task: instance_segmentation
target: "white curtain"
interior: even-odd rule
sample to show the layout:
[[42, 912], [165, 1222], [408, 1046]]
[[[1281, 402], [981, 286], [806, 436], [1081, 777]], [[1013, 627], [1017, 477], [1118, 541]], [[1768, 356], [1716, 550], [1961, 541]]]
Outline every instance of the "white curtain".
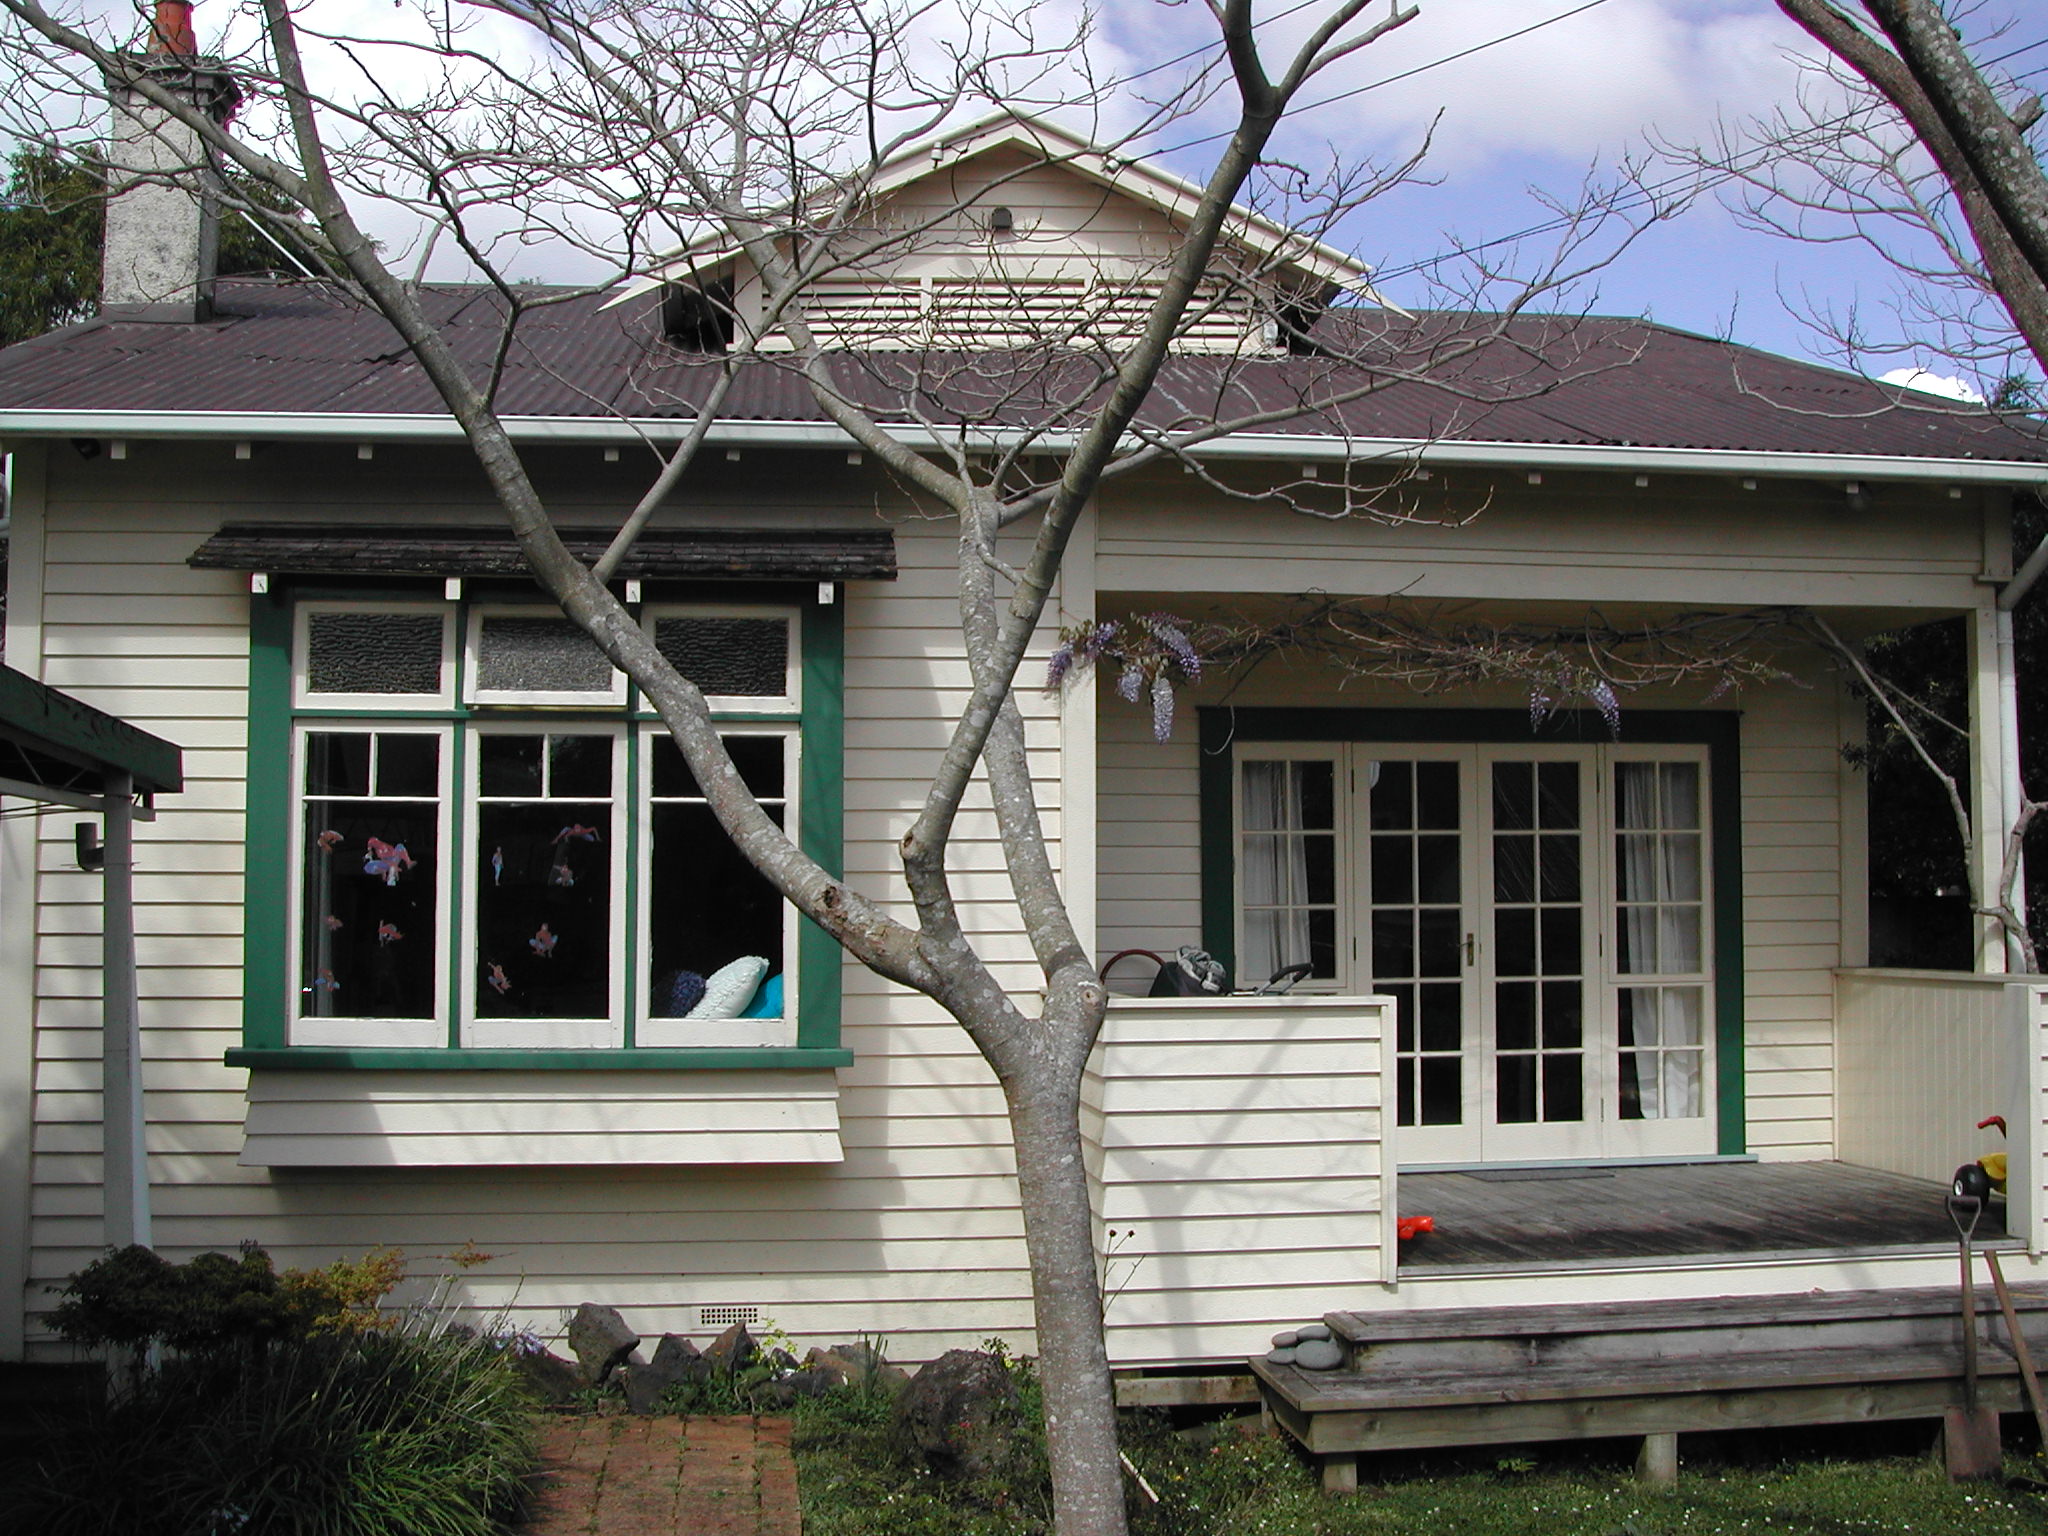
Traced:
[[1307, 899], [1306, 842], [1300, 831], [1301, 781], [1307, 771], [1329, 772], [1328, 764], [1267, 761], [1243, 763], [1241, 787], [1241, 884], [1244, 913], [1244, 952], [1239, 961], [1239, 976], [1263, 978], [1309, 957], [1309, 913], [1299, 908]]
[[[1699, 773], [1694, 763], [1618, 763], [1617, 768], [1618, 892], [1628, 974], [1696, 975], [1702, 968], [1702, 841], [1699, 831]], [[1643, 1118], [1691, 1118], [1700, 1115], [1704, 1053], [1700, 986], [1631, 987], [1620, 1046], [1625, 1076], [1633, 1068]]]

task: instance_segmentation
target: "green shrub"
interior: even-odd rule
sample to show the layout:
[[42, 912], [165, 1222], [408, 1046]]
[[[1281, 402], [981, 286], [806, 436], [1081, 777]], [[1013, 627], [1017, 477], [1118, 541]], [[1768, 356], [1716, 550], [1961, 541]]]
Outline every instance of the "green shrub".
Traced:
[[535, 1456], [531, 1410], [507, 1352], [488, 1341], [401, 1329], [287, 1339], [258, 1348], [175, 1357], [145, 1379], [136, 1394], [87, 1423], [53, 1437], [31, 1467], [0, 1492], [0, 1528], [54, 1536], [237, 1536], [286, 1531], [296, 1536], [488, 1536], [515, 1512]]
[[342, 1260], [318, 1270], [277, 1272], [264, 1249], [247, 1243], [236, 1257], [207, 1252], [179, 1266], [135, 1244], [109, 1253], [72, 1277], [48, 1318], [59, 1335], [88, 1346], [163, 1344], [182, 1351], [198, 1351], [326, 1333], [346, 1333], [388, 1326], [395, 1316], [377, 1309], [406, 1274], [398, 1251], [380, 1247], [359, 1260]]

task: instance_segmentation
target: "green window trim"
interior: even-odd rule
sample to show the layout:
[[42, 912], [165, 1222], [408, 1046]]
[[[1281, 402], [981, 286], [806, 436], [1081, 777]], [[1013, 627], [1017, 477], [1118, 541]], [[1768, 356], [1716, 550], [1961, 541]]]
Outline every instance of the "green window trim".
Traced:
[[[1236, 970], [1234, 893], [1236, 876], [1233, 831], [1233, 746], [1240, 743], [1295, 742], [1494, 744], [1549, 742], [1599, 744], [1615, 740], [1595, 711], [1556, 711], [1533, 733], [1527, 713], [1519, 710], [1301, 707], [1250, 708], [1224, 705], [1199, 709], [1202, 945], [1232, 972]], [[1622, 741], [1647, 745], [1704, 745], [1708, 750], [1714, 902], [1717, 1092], [1715, 1109], [1718, 1156], [1746, 1154], [1740, 761], [1740, 715], [1733, 711], [1629, 710], [1622, 715]]]
[[[373, 712], [292, 708], [293, 613], [295, 600], [392, 599], [398, 591], [309, 583], [273, 583], [273, 591], [251, 595], [246, 807], [243, 1044], [225, 1054], [227, 1065], [269, 1069], [455, 1070], [537, 1068], [662, 1070], [837, 1067], [852, 1061], [841, 1047], [841, 955], [837, 942], [805, 916], [797, 920], [797, 1044], [775, 1047], [483, 1049], [458, 1046], [459, 1012], [450, 1006], [450, 1045], [445, 1048], [338, 1048], [287, 1044], [294, 1003], [292, 968], [296, 947], [288, 922], [293, 874], [288, 862], [293, 801], [289, 743], [296, 719], [366, 717]], [[649, 601], [719, 603], [770, 602], [798, 609], [802, 698], [798, 714], [714, 714], [720, 724], [798, 723], [800, 744], [797, 845], [834, 878], [843, 878], [844, 630], [840, 604], [797, 599], [798, 587], [750, 584], [662, 593]], [[461, 720], [499, 717], [501, 710], [406, 711], [409, 718]], [[628, 722], [653, 718], [630, 694], [625, 708], [606, 711], [606, 717]], [[637, 968], [627, 974], [629, 1032], [638, 983]], [[420, 584], [420, 600], [438, 598], [438, 585]], [[519, 713], [539, 718], [576, 713], [538, 709]]]

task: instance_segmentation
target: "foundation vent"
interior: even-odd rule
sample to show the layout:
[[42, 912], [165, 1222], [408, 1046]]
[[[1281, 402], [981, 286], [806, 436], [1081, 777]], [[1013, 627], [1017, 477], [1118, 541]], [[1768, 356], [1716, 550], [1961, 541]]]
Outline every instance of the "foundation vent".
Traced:
[[760, 1321], [760, 1309], [753, 1305], [709, 1305], [698, 1308], [698, 1328], [703, 1329], [715, 1329], [722, 1330], [736, 1324], [754, 1325]]

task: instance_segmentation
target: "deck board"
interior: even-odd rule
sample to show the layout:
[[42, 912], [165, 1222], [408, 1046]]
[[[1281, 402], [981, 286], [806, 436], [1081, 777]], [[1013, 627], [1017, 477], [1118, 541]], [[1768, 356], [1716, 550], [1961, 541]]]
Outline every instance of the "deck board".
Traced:
[[[1402, 1173], [1398, 1184], [1401, 1216], [1433, 1216], [1437, 1230], [1403, 1245], [1399, 1263], [1404, 1272], [1477, 1265], [1515, 1265], [1849, 1249], [1867, 1251], [1954, 1246], [1957, 1237], [1943, 1204], [1944, 1186], [1838, 1163], [1751, 1163], [1732, 1162], [1613, 1168], [1606, 1177], [1491, 1181], [1456, 1172]], [[1979, 1243], [2005, 1241], [2002, 1203], [1991, 1204], [1975, 1234]]]

